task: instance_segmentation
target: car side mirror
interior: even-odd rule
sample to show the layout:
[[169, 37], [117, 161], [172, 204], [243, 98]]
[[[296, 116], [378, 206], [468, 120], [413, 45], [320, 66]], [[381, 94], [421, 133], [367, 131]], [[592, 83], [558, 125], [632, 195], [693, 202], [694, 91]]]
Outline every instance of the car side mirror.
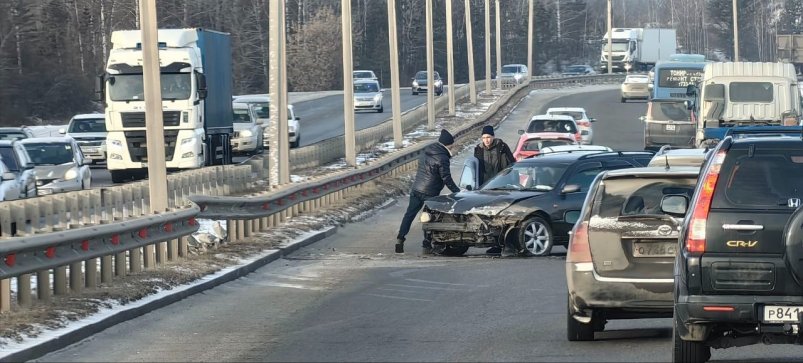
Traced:
[[16, 179], [16, 174], [11, 172], [6, 172], [2, 174], [2, 179], [3, 181], [7, 181]]
[[296, 116], [295, 119], [296, 121], [300, 121], [302, 119], [298, 116]]
[[517, 131], [519, 135], [523, 135], [525, 133], [524, 130], [519, 130]]
[[590, 118], [589, 121], [591, 122], [595, 122], [598, 121], [594, 118]]
[[472, 191], [473, 189], [472, 185], [466, 185], [465, 188], [468, 191]]
[[661, 205], [661, 209], [663, 213], [674, 215], [685, 215], [687, 211], [688, 207], [688, 198], [683, 195], [667, 195], [662, 198]]
[[689, 97], [693, 97], [696, 95], [697, 89], [696, 91], [696, 86], [692, 84], [691, 84], [686, 87], [686, 95]]
[[564, 216], [564, 220], [565, 222], [573, 225], [574, 224], [580, 219], [580, 211], [578, 210], [575, 210], [571, 211], [567, 211]]
[[646, 122], [646, 116], [640, 116], [639, 119], [640, 121], [645, 122]]
[[564, 186], [562, 190], [561, 189], [561, 194], [567, 194], [574, 193], [580, 191], [580, 186], [576, 184], [571, 184]]
[[95, 95], [94, 100], [100, 102], [104, 101], [105, 95], [104, 90], [105, 82], [105, 78], [103, 74], [100, 75], [95, 78]]
[[58, 131], [58, 133], [63, 135], [66, 134], [66, 129], [64, 128], [60, 128]]

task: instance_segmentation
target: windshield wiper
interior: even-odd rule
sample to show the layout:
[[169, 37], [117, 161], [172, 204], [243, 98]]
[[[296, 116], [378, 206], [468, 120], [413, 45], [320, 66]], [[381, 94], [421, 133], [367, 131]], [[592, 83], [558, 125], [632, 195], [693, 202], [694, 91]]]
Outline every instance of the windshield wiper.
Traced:
[[518, 185], [513, 184], [509, 184], [507, 185], [498, 187], [483, 189], [486, 190], [522, 190], [522, 187]]

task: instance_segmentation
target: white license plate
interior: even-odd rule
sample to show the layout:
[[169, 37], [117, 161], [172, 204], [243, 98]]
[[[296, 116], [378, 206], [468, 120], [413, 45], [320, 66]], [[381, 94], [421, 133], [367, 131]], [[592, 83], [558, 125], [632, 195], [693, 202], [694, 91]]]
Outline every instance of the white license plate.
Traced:
[[779, 306], [768, 305], [764, 306], [763, 321], [767, 323], [799, 322], [799, 313], [803, 312], [803, 306]]
[[674, 131], [675, 129], [675, 125], [670, 124], [666, 124], [668, 125], [665, 125], [665, 130], [668, 131]]
[[677, 247], [677, 242], [633, 242], [633, 257], [673, 257], [676, 255]]

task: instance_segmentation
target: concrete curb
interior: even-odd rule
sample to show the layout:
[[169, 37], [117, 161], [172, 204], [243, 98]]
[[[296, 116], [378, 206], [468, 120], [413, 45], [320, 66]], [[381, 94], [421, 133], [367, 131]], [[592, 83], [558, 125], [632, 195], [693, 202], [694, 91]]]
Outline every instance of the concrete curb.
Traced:
[[112, 315], [101, 320], [76, 329], [55, 338], [0, 358], [0, 362], [9, 362], [28, 361], [69, 346], [111, 327], [169, 305], [222, 284], [232, 281], [249, 274], [254, 271], [295, 251], [331, 236], [337, 232], [337, 226], [332, 226], [328, 229], [314, 234], [302, 240], [278, 248], [275, 252], [269, 253], [254, 261], [234, 269], [222, 275], [180, 291], [168, 295], [140, 306], [128, 308], [117, 312]]

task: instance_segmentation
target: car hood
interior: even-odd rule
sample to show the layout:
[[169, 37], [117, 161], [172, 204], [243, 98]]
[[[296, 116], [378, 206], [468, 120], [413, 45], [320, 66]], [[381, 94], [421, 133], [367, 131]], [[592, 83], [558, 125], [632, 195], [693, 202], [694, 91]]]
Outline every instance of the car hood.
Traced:
[[250, 130], [253, 126], [254, 128], [254, 124], [250, 123], [233, 123], [233, 129], [236, 131]]
[[105, 132], [95, 133], [91, 133], [87, 132], [89, 133], [71, 133], [67, 135], [78, 141], [89, 140], [105, 140], [107, 135]]
[[39, 166], [35, 166], [33, 170], [36, 179], [55, 179], [62, 178], [67, 171], [75, 167], [74, 163], [66, 163], [68, 164], [55, 165]]
[[432, 210], [450, 214], [474, 214], [492, 216], [497, 215], [512, 205], [520, 201], [545, 194], [544, 192], [528, 191], [491, 191], [480, 190], [476, 191], [460, 192], [455, 194], [440, 196], [429, 199], [425, 202], [426, 207]]

